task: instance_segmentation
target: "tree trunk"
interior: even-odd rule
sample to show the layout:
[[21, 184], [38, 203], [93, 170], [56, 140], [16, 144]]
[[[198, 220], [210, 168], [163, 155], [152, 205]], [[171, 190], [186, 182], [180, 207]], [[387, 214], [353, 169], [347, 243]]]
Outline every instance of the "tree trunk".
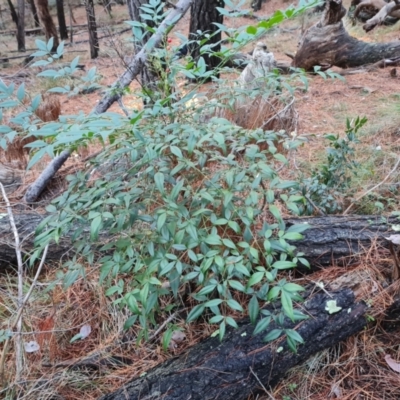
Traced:
[[98, 39], [96, 22], [94, 6], [93, 0], [85, 0], [85, 4], [88, 24], [89, 39], [91, 59], [97, 58], [99, 53], [99, 43]]
[[34, 21], [34, 25], [37, 29], [38, 28], [40, 27], [40, 23], [36, 7], [34, 1], [35, 0], [28, 0], [28, 2], [31, 8]]
[[[140, 77], [139, 81], [141, 85], [143, 93], [150, 99], [150, 103], [154, 102], [157, 95], [157, 82], [159, 79], [159, 77], [154, 69], [150, 57], [143, 67], [140, 73]], [[143, 19], [141, 16], [142, 13], [141, 6], [148, 4], [149, 0], [127, 0], [129, 15], [132, 21], [135, 21], [147, 24], [151, 28], [155, 28], [155, 24], [154, 21]], [[151, 34], [148, 30], [147, 32], [141, 41], [135, 40], [135, 55], [142, 49], [149, 39]], [[145, 105], [147, 101], [145, 98]]]
[[[144, 376], [134, 379], [116, 391], [104, 396], [102, 400], [137, 400], [142, 399], [187, 400], [221, 400], [244, 399], [261, 391], [261, 385], [268, 388], [276, 384], [290, 368], [307, 360], [310, 356], [339, 342], [362, 330], [366, 324], [365, 312], [368, 308], [364, 302], [356, 302], [353, 293], [349, 288], [327, 294], [322, 292], [309, 297], [303, 305], [303, 312], [309, 315], [308, 319], [297, 324], [285, 321], [285, 329], [295, 329], [306, 343], [298, 347], [297, 353], [291, 352], [288, 348], [285, 337], [268, 344], [264, 340], [265, 334], [279, 327], [272, 321], [266, 332], [253, 336], [254, 327], [247, 319], [241, 322], [237, 330], [230, 329], [221, 343], [217, 337], [211, 337], [201, 342], [176, 358], [171, 359], [147, 372]], [[333, 314], [329, 314], [326, 307], [328, 301], [335, 301], [342, 310]]]
[[9, 6], [12, 19], [12, 20], [16, 25], [18, 29], [18, 15], [13, 4], [11, 0], [7, 0], [7, 2]]
[[[303, 233], [304, 239], [293, 243], [299, 251], [303, 252], [305, 258], [309, 260], [312, 266], [317, 268], [334, 264], [341, 265], [348, 265], [349, 261], [354, 260], [369, 248], [374, 241], [378, 241], [383, 246], [387, 247], [388, 243], [383, 237], [390, 235], [391, 226], [398, 223], [398, 219], [394, 216], [385, 220], [381, 217], [375, 216], [335, 216], [331, 217], [294, 218], [286, 220], [286, 226], [302, 223], [309, 223], [311, 227]], [[35, 214], [16, 214], [15, 216], [23, 248], [23, 252], [27, 254], [32, 250], [34, 232], [45, 216]], [[8, 217], [2, 217], [0, 221], [0, 270], [8, 265], [15, 265], [14, 237], [9, 225]], [[70, 251], [72, 247], [70, 237], [64, 237], [59, 244], [50, 246], [47, 257], [52, 260], [59, 260], [60, 255]], [[21, 179], [19, 171], [14, 171], [9, 168], [0, 168], [0, 182], [4, 185], [18, 185]], [[100, 236], [99, 247], [108, 241], [108, 237]]]
[[[189, 40], [199, 41], [205, 39], [206, 35], [210, 35], [207, 41], [206, 45], [209, 46], [211, 51], [216, 52], [220, 51], [221, 33], [215, 23], [223, 24], [223, 15], [218, 12], [217, 7], [224, 8], [224, 0], [195, 0], [191, 8], [191, 15], [189, 31]], [[219, 57], [208, 54], [209, 53], [200, 54], [202, 45], [196, 43], [190, 44], [190, 53], [195, 60], [198, 60], [200, 56], [204, 58], [207, 67], [207, 71], [215, 70], [220, 65], [221, 61]], [[214, 76], [219, 76], [217, 71]], [[201, 34], [197, 33], [201, 30]]]
[[56, 0], [57, 11], [57, 15], [59, 24], [59, 31], [61, 40], [69, 39], [68, 38], [68, 34], [65, 17], [64, 8], [64, 1], [62, 0]]
[[53, 45], [52, 52], [55, 52], [59, 44], [58, 36], [56, 27], [50, 14], [47, 0], [36, 0], [36, 7], [38, 12], [39, 18], [43, 26], [45, 33], [46, 38], [47, 42], [53, 36]]
[[346, 31], [343, 25], [342, 18], [346, 14], [346, 10], [342, 5], [341, 0], [328, 0], [321, 21], [306, 31], [300, 41], [298, 50], [294, 58], [292, 65], [295, 67], [303, 68], [308, 71], [312, 71], [315, 66], [325, 66], [323, 67], [337, 66], [343, 68], [355, 67], [375, 63], [384, 59], [388, 59], [400, 57], [400, 41], [385, 43], [370, 44], [358, 40], [350, 36]]
[[18, 51], [23, 52], [25, 52], [26, 48], [25, 47], [25, 0], [18, 0], [18, 16], [17, 31], [17, 35]]

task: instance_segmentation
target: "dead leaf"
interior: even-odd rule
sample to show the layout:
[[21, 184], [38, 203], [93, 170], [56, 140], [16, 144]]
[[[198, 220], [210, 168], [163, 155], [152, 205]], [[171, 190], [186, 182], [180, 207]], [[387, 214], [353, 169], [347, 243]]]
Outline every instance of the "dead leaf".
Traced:
[[400, 373], [400, 363], [398, 363], [392, 359], [390, 355], [385, 355], [385, 360], [389, 367], [394, 371]]
[[172, 340], [176, 343], [179, 343], [185, 340], [186, 339], [186, 335], [181, 331], [177, 331], [179, 330], [173, 332], [171, 339]]
[[88, 324], [81, 326], [80, 333], [81, 339], [88, 337], [91, 332], [91, 326]]
[[31, 342], [24, 343], [24, 347], [26, 352], [28, 353], [32, 353], [38, 351], [40, 348], [39, 344], [35, 341], [29, 341]]
[[400, 235], [398, 234], [394, 235], [390, 235], [389, 237], [384, 237], [389, 241], [393, 243], [393, 244], [400, 245]]

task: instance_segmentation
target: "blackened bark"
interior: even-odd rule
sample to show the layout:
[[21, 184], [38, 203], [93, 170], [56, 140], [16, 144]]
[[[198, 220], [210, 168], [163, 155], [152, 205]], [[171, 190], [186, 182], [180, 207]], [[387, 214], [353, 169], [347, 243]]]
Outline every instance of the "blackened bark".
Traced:
[[[357, 303], [351, 289], [344, 289], [332, 294], [318, 293], [307, 299], [303, 306], [303, 310], [310, 318], [296, 325], [287, 321], [284, 327], [296, 330], [302, 337], [305, 343], [299, 346], [296, 355], [289, 350], [284, 337], [268, 345], [264, 340], [265, 334], [279, 326], [272, 322], [265, 333], [253, 335], [254, 326], [246, 319], [241, 322], [238, 329], [228, 331], [222, 343], [215, 337], [207, 339], [193, 347], [189, 351], [150, 370], [146, 375], [133, 380], [116, 391], [103, 397], [102, 400], [137, 400], [141, 399], [188, 400], [221, 400], [244, 399], [261, 391], [260, 382], [268, 388], [276, 384], [290, 368], [307, 360], [310, 356], [339, 342], [362, 330], [366, 324], [365, 313], [368, 307], [363, 303]], [[338, 313], [330, 314], [326, 311], [327, 302], [334, 300], [341, 309]], [[281, 351], [276, 351], [281, 346]]]
[[[191, 8], [191, 15], [189, 31], [189, 40], [199, 41], [204, 39], [209, 35], [206, 45], [210, 46], [211, 51], [216, 52], [220, 51], [221, 33], [215, 23], [223, 24], [223, 16], [217, 9], [217, 7], [224, 8], [224, 0], [195, 0]], [[196, 60], [201, 56], [203, 57], [207, 66], [207, 71], [215, 70], [220, 65], [221, 61], [219, 57], [205, 53], [200, 55], [202, 45], [196, 43], [190, 44], [190, 52], [193, 58]], [[216, 72], [215, 76], [218, 76], [218, 72]], [[201, 34], [197, 33], [201, 30]]]
[[64, 8], [64, 1], [62, 0], [56, 0], [57, 12], [58, 21], [59, 25], [59, 31], [61, 40], [69, 39], [68, 38], [68, 32], [66, 24]]
[[343, 68], [357, 67], [378, 62], [384, 59], [390, 59], [400, 57], [400, 41], [385, 43], [379, 43], [373, 44], [360, 41], [350, 36], [345, 29], [343, 25], [342, 18], [346, 14], [346, 10], [342, 5], [341, 0], [328, 0], [326, 3], [326, 8], [320, 22], [315, 25], [306, 31], [299, 44], [299, 48], [293, 61], [293, 66], [303, 68], [308, 71], [312, 71], [314, 66], [337, 66]]
[[310, 262], [313, 267], [332, 265], [334, 263], [340, 265], [346, 265], [370, 247], [372, 243], [376, 240], [384, 246], [386, 246], [386, 240], [383, 238], [390, 235], [392, 225], [398, 224], [400, 220], [396, 217], [390, 217], [386, 218], [379, 216], [328, 216], [325, 217], [292, 218], [285, 220], [287, 227], [296, 224], [308, 223], [311, 227], [303, 233], [304, 238], [300, 241], [293, 242], [299, 252], [304, 252], [306, 257]]
[[88, 24], [89, 39], [91, 59], [97, 58], [99, 53], [99, 44], [97, 32], [97, 28], [93, 0], [85, 0], [86, 11]]
[[[346, 257], [346, 262], [369, 249], [374, 240], [386, 248], [388, 243], [384, 238], [393, 234], [390, 227], [399, 223], [399, 219], [395, 217], [385, 219], [378, 216], [337, 216], [335, 217], [322, 217], [294, 218], [285, 220], [287, 228], [293, 224], [308, 223], [311, 227], [303, 233], [304, 239], [293, 243], [298, 251], [302, 251], [313, 267], [327, 266], [333, 264], [341, 265], [340, 260]], [[8, 222], [8, 217], [2, 217], [0, 221], [0, 268], [6, 265], [15, 265], [14, 237]], [[44, 216], [33, 214], [17, 215], [18, 225], [21, 230], [20, 235], [24, 253], [29, 253], [32, 249], [33, 234]], [[67, 154], [62, 152], [50, 165], [49, 169], [45, 169], [39, 178], [28, 191], [26, 197], [33, 188], [40, 188], [35, 190], [36, 196], [46, 185], [47, 179], [55, 174]], [[71, 240], [67, 237], [62, 239], [58, 245], [54, 245], [49, 249], [47, 257], [54, 259], [71, 249]], [[19, 176], [16, 172], [5, 170], [0, 179], [3, 185], [18, 185], [20, 181]], [[100, 238], [100, 247], [104, 244]]]
[[49, 11], [48, 4], [47, 0], [35, 0], [39, 18], [43, 26], [45, 33], [47, 42], [53, 36], [53, 46], [52, 51], [55, 52], [59, 44], [59, 41], [56, 27], [52, 18]]
[[28, 0], [29, 5], [30, 4], [34, 21], [34, 26], [36, 27], [40, 27], [40, 23], [37, 11], [34, 0]]
[[17, 35], [18, 51], [23, 52], [25, 52], [26, 48], [25, 47], [25, 0], [18, 0], [18, 16], [17, 31]]
[[12, 19], [12, 20], [16, 25], [18, 29], [18, 15], [13, 4], [11, 0], [7, 0], [7, 2], [9, 6]]

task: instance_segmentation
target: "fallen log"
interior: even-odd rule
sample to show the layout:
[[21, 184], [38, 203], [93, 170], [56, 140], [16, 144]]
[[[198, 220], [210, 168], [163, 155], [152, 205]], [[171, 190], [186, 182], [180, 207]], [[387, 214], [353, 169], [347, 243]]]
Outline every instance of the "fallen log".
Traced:
[[326, 68], [333, 66], [344, 68], [356, 67], [377, 62], [388, 59], [400, 57], [400, 41], [385, 43], [376, 43], [374, 44], [363, 42], [350, 36], [345, 29], [342, 20], [346, 12], [341, 0], [327, 0], [326, 7], [320, 21], [305, 32], [299, 43], [298, 50], [292, 63], [293, 67], [303, 68], [307, 71], [312, 71], [315, 66], [322, 66]]
[[[326, 217], [292, 218], [286, 220], [287, 226], [302, 223], [310, 223], [310, 228], [303, 233], [305, 239], [293, 243], [299, 251], [303, 252], [313, 267], [317, 267], [330, 265], [334, 262], [339, 265], [345, 265], [354, 260], [366, 249], [370, 247], [372, 242], [377, 240], [387, 247], [384, 237], [391, 235], [391, 226], [399, 221], [396, 217], [385, 218], [378, 216], [329, 216]], [[15, 213], [14, 217], [20, 237], [24, 254], [28, 254], [32, 251], [35, 231], [45, 216], [36, 213], [26, 214]], [[16, 265], [16, 259], [13, 233], [10, 227], [8, 216], [1, 214], [0, 219], [0, 270], [11, 265]], [[74, 252], [71, 237], [67, 235], [62, 237], [57, 245], [53, 244], [48, 248], [47, 260], [59, 261], [61, 257]], [[104, 235], [99, 238], [99, 248], [107, 242], [108, 237]]]
[[[114, 392], [103, 396], [101, 400], [126, 400], [145, 399], [184, 400], [188, 399], [197, 400], [217, 399], [221, 400], [244, 399], [261, 391], [262, 385], [267, 388], [276, 384], [290, 368], [305, 361], [312, 355], [341, 341], [362, 330], [366, 324], [365, 313], [367, 309], [365, 303], [356, 301], [353, 292], [349, 289], [343, 289], [334, 293], [319, 292], [308, 298], [301, 308], [302, 312], [308, 315], [308, 319], [296, 325], [285, 320], [284, 329], [294, 329], [300, 334], [304, 341], [295, 354], [288, 349], [285, 336], [267, 344], [264, 340], [265, 334], [280, 327], [272, 321], [267, 331], [253, 336], [254, 326], [247, 320], [242, 321], [238, 329], [228, 331], [222, 343], [215, 337], [211, 337], [191, 348], [187, 352], [152, 369], [144, 376], [136, 378]], [[327, 309], [328, 301], [334, 301], [341, 310], [331, 315]]]
[[393, 1], [389, 3], [388, 3], [383, 7], [380, 10], [376, 15], [369, 20], [363, 25], [363, 29], [367, 32], [371, 30], [378, 25], [382, 25], [386, 18], [386, 17], [391, 16], [391, 17], [400, 18], [400, 5], [397, 1]]

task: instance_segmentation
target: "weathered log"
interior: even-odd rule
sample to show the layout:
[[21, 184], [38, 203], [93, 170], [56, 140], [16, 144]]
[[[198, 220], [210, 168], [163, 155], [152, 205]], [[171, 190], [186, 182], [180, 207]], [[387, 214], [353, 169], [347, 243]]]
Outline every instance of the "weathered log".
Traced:
[[292, 64], [295, 67], [303, 68], [308, 71], [312, 71], [315, 66], [326, 66], [324, 67], [337, 66], [343, 68], [355, 67], [375, 63], [384, 59], [390, 59], [400, 57], [400, 41], [385, 43], [377, 43], [373, 44], [363, 42], [350, 36], [345, 29], [342, 20], [346, 12], [341, 0], [330, 0], [326, 2], [326, 7], [320, 21], [306, 31], [300, 41], [298, 49]]
[[[305, 239], [293, 243], [306, 257], [314, 267], [325, 266], [335, 263], [340, 265], [341, 258], [346, 258], [346, 265], [350, 259], [355, 259], [362, 251], [369, 248], [374, 240], [379, 240], [386, 246], [384, 237], [390, 235], [391, 225], [399, 223], [396, 217], [385, 218], [378, 216], [329, 216], [327, 217], [294, 218], [286, 220], [287, 226], [302, 223], [310, 223], [310, 228], [303, 233]], [[45, 216], [37, 214], [20, 214], [16, 213], [15, 218], [24, 253], [29, 254], [32, 250], [35, 230]], [[4, 215], [0, 220], [0, 269], [10, 265], [16, 265], [16, 259], [14, 245], [14, 237], [9, 224], [8, 217]], [[73, 246], [69, 235], [61, 238], [59, 245], [51, 244], [46, 259], [58, 261], [69, 252], [73, 252]], [[105, 236], [100, 236], [99, 245], [102, 246], [107, 239]]]
[[380, 10], [374, 17], [369, 20], [363, 25], [363, 29], [367, 32], [371, 30], [378, 25], [382, 24], [386, 18], [386, 17], [391, 16], [396, 18], [400, 18], [400, 4], [396, 3], [398, 2], [393, 1], [389, 3], [388, 3], [383, 7]]
[[287, 226], [302, 223], [308, 223], [312, 227], [303, 233], [304, 239], [293, 243], [299, 252], [304, 252], [305, 256], [313, 266], [326, 266], [335, 263], [340, 265], [342, 261], [349, 263], [364, 251], [370, 248], [371, 244], [376, 240], [386, 246], [385, 236], [389, 236], [392, 229], [392, 225], [400, 223], [398, 217], [368, 216], [328, 216], [326, 217], [292, 218], [286, 220]]
[[[266, 332], [253, 336], [254, 326], [247, 320], [242, 321], [238, 329], [228, 331], [222, 343], [215, 337], [211, 337], [191, 348], [187, 352], [152, 369], [146, 375], [133, 380], [114, 392], [103, 396], [101, 400], [114, 400], [157, 399], [172, 400], [243, 399], [260, 391], [262, 385], [267, 388], [276, 384], [290, 368], [304, 361], [317, 352], [334, 345], [363, 329], [366, 324], [365, 313], [367, 306], [362, 302], [356, 302], [353, 292], [349, 289], [344, 289], [334, 293], [316, 293], [303, 304], [302, 311], [310, 317], [298, 325], [285, 321], [285, 328], [294, 329], [301, 335], [305, 343], [299, 346], [296, 354], [289, 350], [284, 336], [267, 345], [264, 340], [265, 334], [278, 327], [273, 321]], [[330, 314], [326, 309], [328, 301], [335, 301], [341, 309], [338, 313]]]

